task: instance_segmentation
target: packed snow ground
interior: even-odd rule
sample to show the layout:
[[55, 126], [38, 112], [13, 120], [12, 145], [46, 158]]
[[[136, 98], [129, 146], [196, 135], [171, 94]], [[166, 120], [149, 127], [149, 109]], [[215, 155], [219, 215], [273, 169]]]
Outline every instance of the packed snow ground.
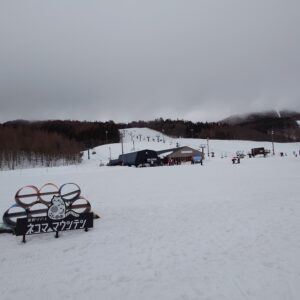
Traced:
[[[60, 185], [66, 182], [75, 182], [79, 184], [85, 197], [90, 200], [94, 211], [101, 215], [101, 219], [95, 220], [94, 228], [87, 233], [79, 231], [63, 232], [57, 240], [52, 233], [28, 237], [26, 245], [21, 243], [21, 238], [6, 234], [0, 235], [0, 265], [1, 279], [0, 283], [1, 299], [147, 299], [226, 299], [230, 300], [251, 299], [271, 300], [300, 299], [300, 203], [299, 198], [300, 158], [291, 154], [300, 150], [300, 144], [279, 144], [275, 147], [287, 153], [287, 157], [246, 158], [236, 165], [232, 164], [229, 157], [221, 159], [221, 154], [226, 152], [229, 156], [237, 150], [250, 150], [254, 142], [209, 141], [218, 155], [214, 158], [206, 159], [204, 165], [189, 165], [149, 168], [99, 167], [100, 154], [107, 158], [106, 150], [114, 145], [98, 147], [91, 160], [77, 166], [9, 171], [0, 172], [1, 192], [0, 211], [4, 212], [14, 201], [14, 194], [19, 187], [30, 184], [41, 186], [48, 181]], [[162, 147], [164, 143], [156, 143], [157, 147]], [[116, 145], [116, 155], [121, 145]], [[196, 144], [202, 141], [189, 140]]]

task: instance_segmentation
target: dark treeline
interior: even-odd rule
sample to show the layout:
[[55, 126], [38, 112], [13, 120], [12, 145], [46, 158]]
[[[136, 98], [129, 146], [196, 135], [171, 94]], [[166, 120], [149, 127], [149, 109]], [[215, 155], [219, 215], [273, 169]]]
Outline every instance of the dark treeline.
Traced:
[[119, 142], [119, 136], [118, 128], [114, 122], [91, 122], [69, 121], [52, 120], [50, 121], [40, 121], [36, 122], [20, 121], [12, 121], [0, 125], [0, 169], [11, 169], [29, 166], [52, 166], [79, 163], [81, 159], [81, 151], [106, 143]]
[[119, 142], [119, 133], [117, 125], [113, 121], [105, 122], [91, 122], [83, 121], [85, 122], [75, 121], [59, 121], [53, 121], [37, 122], [34, 124], [35, 128], [49, 132], [54, 132], [60, 134], [65, 137], [69, 139], [73, 140], [80, 144], [83, 149], [91, 148], [97, 146], [107, 143], [112, 143]]
[[232, 125], [222, 122], [195, 122], [187, 121], [183, 120], [157, 119], [153, 121], [138, 121], [125, 124], [119, 124], [120, 128], [141, 127], [147, 127], [164, 133], [173, 137], [196, 138], [202, 138], [238, 140], [270, 141], [272, 138], [272, 131], [274, 141], [281, 142], [285, 142], [300, 141], [300, 132], [299, 127], [295, 120], [288, 117], [282, 118], [265, 117], [259, 119], [243, 122], [237, 125]]
[[33, 130], [27, 127], [19, 128], [6, 127], [0, 124], [0, 169], [12, 169], [25, 167], [29, 166], [33, 167], [38, 166], [52, 166], [73, 164], [80, 162], [80, 149], [77, 143], [71, 140], [66, 139], [57, 133], [49, 133], [39, 130]]
[[38, 121], [34, 122], [22, 121], [13, 121], [2, 124], [6, 127], [19, 128], [23, 128], [27, 127], [31, 130], [39, 130], [44, 131], [50, 133], [55, 133], [60, 135], [66, 138], [74, 141], [78, 143], [82, 149], [82, 150], [104, 144], [107, 142], [110, 143], [119, 142], [119, 134], [117, 125], [113, 121], [105, 122], [72, 121], [70, 120], [51, 120], [47, 121]]

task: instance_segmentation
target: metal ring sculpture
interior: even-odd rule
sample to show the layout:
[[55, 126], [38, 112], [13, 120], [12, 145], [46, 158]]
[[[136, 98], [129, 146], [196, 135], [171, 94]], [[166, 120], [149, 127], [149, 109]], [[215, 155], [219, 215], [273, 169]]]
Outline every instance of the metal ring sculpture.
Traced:
[[[25, 186], [18, 190], [15, 196], [16, 204], [13, 205], [4, 213], [3, 218], [4, 223], [12, 227], [16, 227], [16, 219], [22, 217], [42, 216], [46, 216], [49, 208], [51, 204], [51, 200], [54, 195], [59, 196], [65, 201], [67, 208], [79, 213], [85, 213], [90, 212], [91, 206], [88, 200], [81, 195], [81, 189], [77, 184], [73, 183], [68, 183], [64, 184], [59, 188], [55, 184], [51, 183], [47, 183], [39, 189], [35, 186], [31, 185]], [[46, 198], [50, 196], [49, 200]]]

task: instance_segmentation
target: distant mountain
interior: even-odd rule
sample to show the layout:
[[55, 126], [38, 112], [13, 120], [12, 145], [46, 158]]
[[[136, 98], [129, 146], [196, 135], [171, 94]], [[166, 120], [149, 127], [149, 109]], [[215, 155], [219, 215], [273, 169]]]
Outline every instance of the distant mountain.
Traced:
[[296, 121], [300, 119], [300, 113], [298, 112], [286, 110], [278, 111], [273, 110], [271, 111], [259, 112], [244, 114], [237, 115], [233, 115], [224, 119], [219, 122], [231, 125], [237, 125], [264, 120], [267, 119], [274, 119], [289, 118]]
[[273, 137], [278, 141], [300, 141], [300, 126], [299, 128], [300, 113], [293, 111], [285, 110], [280, 111], [269, 111], [257, 113], [253, 113], [241, 115], [234, 115], [223, 120], [219, 123], [226, 125], [238, 127], [242, 129], [246, 129], [256, 131], [258, 136], [262, 134], [269, 136], [273, 133]]
[[298, 112], [286, 110], [284, 110], [280, 112], [281, 116], [284, 117], [288, 117], [293, 119], [297, 121], [300, 121], [300, 113]]
[[220, 121], [222, 123], [228, 124], [231, 125], [239, 125], [244, 123], [251, 122], [267, 118], [280, 118], [280, 113], [279, 113], [275, 111], [266, 111], [264, 112], [260, 112], [243, 114], [235, 115], [230, 116]]

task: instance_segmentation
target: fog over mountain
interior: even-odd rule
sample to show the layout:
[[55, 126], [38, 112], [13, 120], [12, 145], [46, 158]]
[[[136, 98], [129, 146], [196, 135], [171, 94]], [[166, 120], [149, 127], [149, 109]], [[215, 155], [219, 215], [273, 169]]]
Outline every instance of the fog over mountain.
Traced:
[[230, 125], [235, 125], [248, 122], [256, 122], [257, 120], [272, 119], [278, 119], [287, 118], [296, 121], [300, 121], [300, 113], [295, 111], [284, 110], [282, 111], [271, 111], [255, 112], [230, 116], [220, 121], [221, 123], [232, 124]]
[[68, 0], [33, 0], [21, 1], [1, 0], [0, 8], [0, 122], [15, 119], [62, 119], [131, 121], [140, 119], [169, 118], [182, 118], [197, 121], [218, 121], [230, 115], [258, 111], [290, 109], [300, 111], [300, 2], [296, 0], [189, 0], [185, 1], [173, 0], [158, 1], [116, 0], [91, 1]]

